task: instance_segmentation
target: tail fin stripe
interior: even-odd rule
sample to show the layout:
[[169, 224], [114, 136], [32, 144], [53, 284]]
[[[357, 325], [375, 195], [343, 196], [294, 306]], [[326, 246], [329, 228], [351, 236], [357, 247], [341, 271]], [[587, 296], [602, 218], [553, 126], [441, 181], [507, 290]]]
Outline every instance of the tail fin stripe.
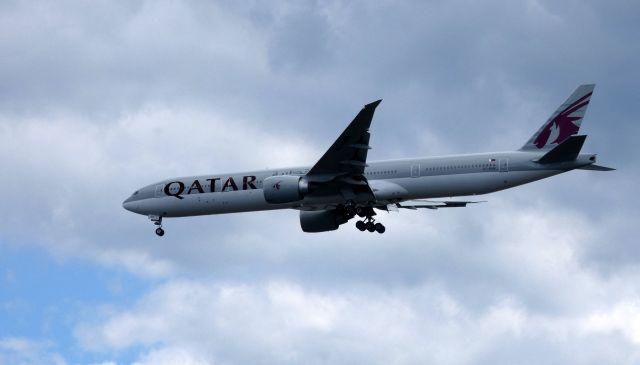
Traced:
[[[589, 93], [575, 102], [562, 112], [562, 114], [570, 114], [574, 112], [584, 106], [588, 104], [590, 100], [583, 101], [585, 100], [583, 99], [589, 98], [592, 94], [593, 93]], [[580, 103], [577, 105], [575, 104]]]
[[[586, 99], [590, 97], [592, 97], [591, 96], [593, 92], [590, 92], [588, 93], [571, 104], [571, 105], [566, 109], [571, 108], [577, 104], [582, 102]], [[588, 101], [587, 102], [588, 104]]]

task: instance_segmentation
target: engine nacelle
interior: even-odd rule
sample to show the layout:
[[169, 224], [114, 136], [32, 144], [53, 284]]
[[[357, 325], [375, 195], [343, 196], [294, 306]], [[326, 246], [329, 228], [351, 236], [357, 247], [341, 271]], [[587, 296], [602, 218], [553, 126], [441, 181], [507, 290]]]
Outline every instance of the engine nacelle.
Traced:
[[342, 224], [348, 221], [345, 215], [335, 210], [322, 210], [320, 211], [300, 211], [300, 223], [301, 227], [304, 232], [322, 232], [335, 230]]
[[263, 184], [263, 191], [265, 200], [269, 203], [274, 204], [288, 203], [302, 200], [304, 196], [309, 190], [307, 181], [304, 177], [298, 176], [284, 175], [282, 176], [272, 176], [264, 179]]

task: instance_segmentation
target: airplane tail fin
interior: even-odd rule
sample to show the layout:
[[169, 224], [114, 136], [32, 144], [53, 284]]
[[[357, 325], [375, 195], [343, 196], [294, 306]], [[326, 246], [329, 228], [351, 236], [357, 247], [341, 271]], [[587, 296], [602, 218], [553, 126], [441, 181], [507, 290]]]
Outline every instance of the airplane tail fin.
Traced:
[[572, 136], [577, 134], [581, 125], [582, 120], [586, 112], [595, 84], [586, 84], [578, 87], [571, 95], [551, 116], [543, 125], [527, 142], [520, 150], [527, 151], [548, 151], [553, 149]]

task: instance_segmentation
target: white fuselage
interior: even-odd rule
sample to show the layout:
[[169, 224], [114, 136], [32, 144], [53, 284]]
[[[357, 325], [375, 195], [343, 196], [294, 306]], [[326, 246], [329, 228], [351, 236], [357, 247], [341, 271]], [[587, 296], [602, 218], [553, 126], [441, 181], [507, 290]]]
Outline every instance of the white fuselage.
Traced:
[[[574, 161], [557, 164], [540, 165], [535, 160], [540, 157], [539, 153], [514, 151], [506, 152], [486, 153], [370, 162], [364, 173], [375, 196], [375, 203], [380, 206], [410, 200], [473, 195], [490, 193], [535, 181], [593, 163], [595, 156], [582, 154]], [[285, 204], [270, 204], [265, 200], [262, 188], [264, 178], [279, 175], [289, 175], [304, 176], [309, 167], [298, 167], [225, 174], [216, 174], [177, 178], [159, 182], [140, 189], [122, 204], [126, 209], [140, 214], [167, 217], [178, 217], [291, 208], [303, 210], [327, 209], [343, 202], [346, 198], [339, 194], [312, 199], [307, 197], [299, 201]]]

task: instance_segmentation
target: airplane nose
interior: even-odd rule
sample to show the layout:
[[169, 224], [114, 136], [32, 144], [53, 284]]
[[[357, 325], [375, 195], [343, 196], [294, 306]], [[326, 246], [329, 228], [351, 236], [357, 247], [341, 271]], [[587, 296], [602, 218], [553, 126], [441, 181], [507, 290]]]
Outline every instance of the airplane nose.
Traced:
[[132, 197], [128, 197], [122, 204], [123, 208], [129, 211], [134, 212], [134, 202], [132, 201]]

